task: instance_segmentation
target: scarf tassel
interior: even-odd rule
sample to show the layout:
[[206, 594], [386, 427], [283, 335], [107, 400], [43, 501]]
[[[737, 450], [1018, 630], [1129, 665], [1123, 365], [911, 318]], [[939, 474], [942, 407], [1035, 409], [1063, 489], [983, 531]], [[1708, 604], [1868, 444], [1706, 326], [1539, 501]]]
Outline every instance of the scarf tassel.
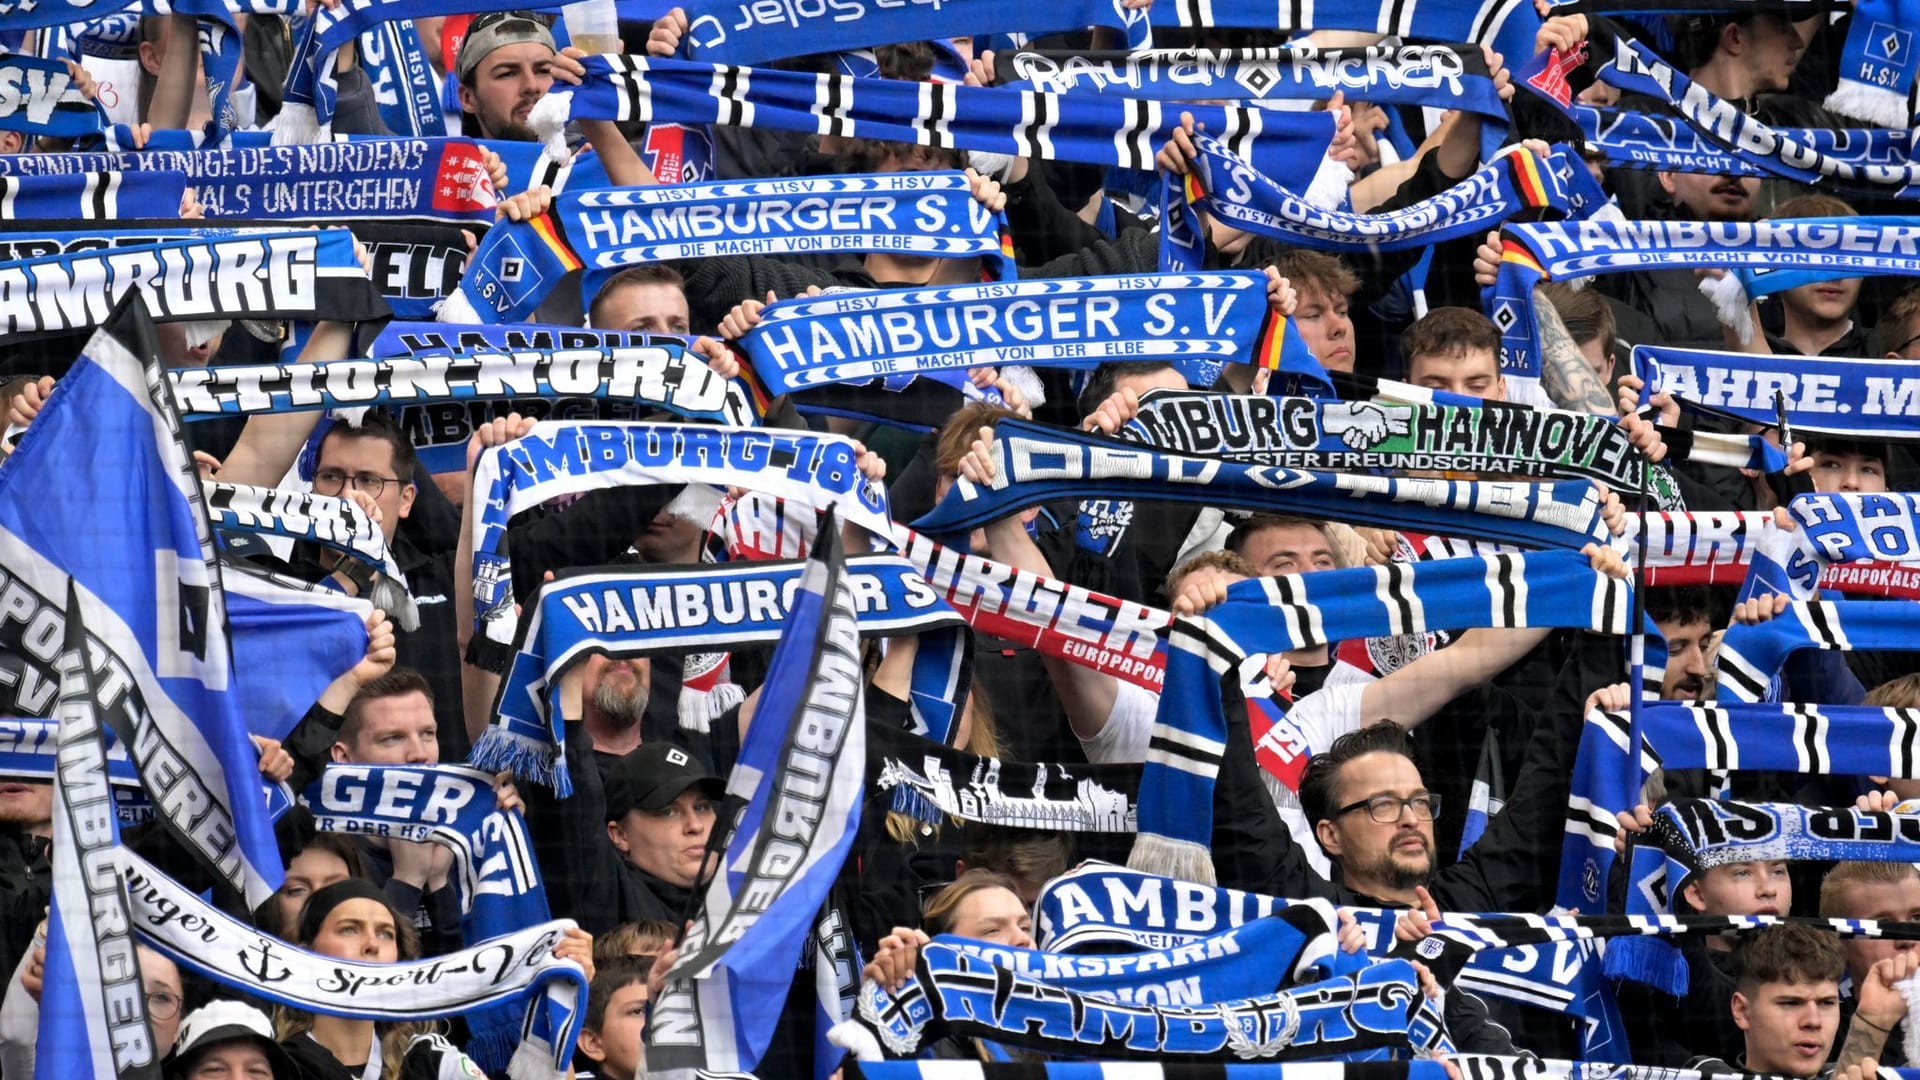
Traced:
[[1900, 129], [1908, 127], [1913, 119], [1908, 114], [1906, 95], [1870, 84], [1844, 78], [1823, 103], [1827, 110], [1841, 116], [1856, 119], [1878, 127]]
[[368, 598], [375, 607], [391, 617], [399, 631], [410, 632], [420, 629], [420, 619], [417, 605], [403, 585], [385, 574], [381, 574], [374, 580]]
[[908, 784], [902, 783], [894, 788], [890, 810], [929, 825], [939, 826], [945, 823], [945, 815], [937, 805], [922, 792]]
[[1706, 277], [1698, 281], [1698, 288], [1713, 304], [1717, 318], [1721, 325], [1735, 331], [1738, 340], [1743, 346], [1751, 343], [1754, 332], [1750, 311], [1751, 300], [1739, 276], [1734, 271], [1727, 271], [1720, 278]]
[[471, 766], [491, 771], [511, 771], [517, 778], [550, 786], [558, 798], [568, 798], [574, 793], [570, 775], [560, 762], [560, 751], [556, 746], [498, 726], [490, 726], [473, 745], [468, 762]]
[[1631, 980], [1650, 986], [1676, 998], [1685, 996], [1689, 983], [1689, 968], [1685, 955], [1668, 941], [1651, 937], [1624, 937], [1607, 941], [1601, 971], [1610, 978]]

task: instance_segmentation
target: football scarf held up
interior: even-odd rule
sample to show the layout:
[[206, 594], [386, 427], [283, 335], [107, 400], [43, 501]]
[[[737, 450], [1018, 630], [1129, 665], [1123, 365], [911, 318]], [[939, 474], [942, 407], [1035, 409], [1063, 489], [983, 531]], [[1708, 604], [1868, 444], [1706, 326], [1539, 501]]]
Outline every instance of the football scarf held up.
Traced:
[[865, 138], [1147, 170], [1184, 110], [1262, 171], [1293, 190], [1312, 191], [1323, 167], [1343, 169], [1324, 157], [1332, 136], [1332, 116], [1323, 113], [1282, 113], [1262, 109], [1195, 105], [1164, 111], [1160, 102], [791, 72], [635, 56], [592, 56], [585, 58], [586, 78], [578, 88], [550, 93], [534, 108], [528, 122], [546, 143], [548, 157], [558, 162], [567, 156], [562, 134], [569, 119], [754, 127]]
[[762, 381], [773, 394], [898, 374], [1009, 364], [1090, 369], [1111, 361], [1165, 359], [1188, 372], [1235, 361], [1281, 371], [1286, 319], [1268, 306], [1266, 277], [1247, 271], [1028, 280], [970, 286], [871, 291], [787, 300], [766, 306], [760, 323], [739, 341]]
[[687, 5], [688, 25], [681, 52], [710, 63], [753, 64], [779, 59], [936, 38], [1077, 31], [1090, 27], [1108, 28], [1126, 35], [1128, 49], [1149, 47], [1151, 36], [1146, 12], [1128, 10], [1117, 0], [1061, 0], [1039, 7], [1025, 0], [971, 0], [967, 4], [929, 11], [904, 6], [876, 5], [851, 10], [793, 5], [767, 6], [743, 0], [705, 0]]
[[1727, 222], [1590, 220], [1509, 224], [1503, 230], [1503, 255], [1495, 284], [1482, 291], [1488, 315], [1502, 331], [1502, 366], [1509, 375], [1539, 376], [1538, 328], [1533, 313], [1533, 287], [1542, 281], [1673, 267], [1840, 270], [1861, 274], [1920, 275], [1920, 218], [1849, 218], [1845, 224], [1816, 221]]
[[1330, 401], [1293, 397], [1277, 398], [1156, 390], [1144, 397], [1138, 413], [1121, 431], [1122, 437], [1178, 453], [1327, 473], [1384, 469], [1421, 470], [1541, 477], [1579, 477], [1603, 481], [1616, 491], [1635, 491], [1649, 478], [1662, 506], [1678, 497], [1671, 478], [1664, 470], [1651, 469], [1616, 420], [1591, 414], [1532, 410], [1491, 401], [1480, 407]]
[[399, 629], [410, 632], [419, 628], [419, 614], [407, 590], [405, 577], [389, 552], [384, 534], [364, 510], [347, 498], [321, 495], [308, 491], [289, 491], [208, 481], [205, 485], [209, 516], [216, 529], [285, 538], [312, 543], [343, 556], [357, 565], [340, 564], [343, 574], [360, 582], [373, 605], [393, 617]]
[[280, 233], [184, 241], [70, 256], [55, 256], [0, 264], [0, 295], [9, 298], [0, 315], [0, 332], [25, 334], [82, 329], [101, 324], [120, 300], [139, 287], [149, 314], [156, 321], [200, 321], [232, 318], [363, 321], [386, 316], [387, 308], [355, 257], [353, 237], [344, 229], [315, 232]]
[[[516, 775], [551, 786], [563, 797], [571, 792], [559, 709], [560, 676], [591, 653], [619, 657], [726, 651], [735, 646], [778, 641], [800, 582], [800, 564], [746, 562], [688, 569], [616, 570], [569, 575], [543, 586], [529, 616], [495, 702], [496, 721], [476, 743], [470, 760], [481, 767], [513, 770]], [[904, 559], [878, 555], [848, 560], [862, 635], [922, 634], [911, 679], [910, 702], [917, 723], [940, 742], [948, 738], [971, 681], [964, 624]]]
[[1920, 8], [1910, 0], [1863, 0], [1855, 6], [1839, 62], [1839, 82], [1823, 103], [1828, 110], [1843, 116], [1854, 117], [1883, 128], [1910, 129], [1920, 114], [1915, 98], [1916, 68], [1916, 27], [1920, 27]]
[[518, 1045], [505, 1071], [516, 1080], [560, 1080], [567, 1072], [586, 1004], [587, 983], [579, 964], [552, 955], [570, 921], [545, 922], [435, 958], [387, 964], [347, 961], [310, 952], [255, 929], [219, 911], [125, 847], [113, 850], [111, 859], [126, 881], [133, 916], [142, 938], [186, 968], [225, 987], [298, 1010], [357, 1019], [399, 1021], [464, 1015], [499, 1002], [519, 1002], [524, 1010]]
[[[53, 783], [57, 772], [58, 720], [24, 717], [0, 717], [0, 779]], [[112, 787], [118, 820], [123, 827], [141, 823], [152, 818], [152, 808], [130, 759], [122, 747], [110, 743], [106, 752], [109, 783]]]
[[[485, 224], [493, 222], [495, 197], [474, 139], [394, 139], [388, 138], [288, 146], [105, 153], [0, 155], [0, 175], [20, 176], [97, 171], [167, 171], [184, 173], [206, 210], [207, 218], [279, 218], [304, 220], [393, 217]], [[141, 217], [177, 207], [178, 200], [161, 206], [141, 205]]]
[[[1627, 516], [1626, 542], [1634, 545], [1645, 527], [1647, 583], [1658, 586], [1739, 584], [1747, 579], [1754, 558], [1772, 559], [1784, 565], [1783, 557], [1771, 552], [1757, 555], [1775, 530], [1770, 514], [1762, 512], [1698, 511], [1684, 514], [1660, 513]], [[1862, 558], [1829, 564], [1805, 579], [1808, 586], [1855, 595], [1881, 595], [1920, 600], [1920, 567]], [[1785, 591], [1799, 596], [1799, 584], [1790, 582]], [[1808, 557], [1828, 561], [1809, 550]], [[1850, 545], [1854, 542], [1844, 538], [1837, 542]]]
[[890, 809], [929, 824], [940, 824], [949, 818], [994, 826], [1070, 832], [1131, 833], [1137, 831], [1136, 794], [1140, 778], [1139, 766], [1068, 763], [1023, 763], [980, 757], [891, 726], [875, 723], [869, 727], [868, 785], [875, 794], [890, 794]]
[[1724, 633], [1715, 663], [1716, 683], [1722, 700], [1754, 702], [1763, 700], [1791, 653], [1804, 649], [1910, 651], [1920, 647], [1920, 613], [1911, 604], [1813, 600], [1790, 602], [1783, 613], [1760, 624], [1735, 624]]
[[1797, 600], [1810, 600], [1838, 563], [1902, 564], [1909, 568], [1920, 561], [1920, 496], [1910, 493], [1862, 494], [1836, 493], [1804, 493], [1791, 499], [1786, 510], [1796, 528], [1767, 530], [1754, 550], [1740, 599], [1781, 592]]
[[0, 130], [18, 131], [33, 137], [45, 136], [71, 138], [100, 131], [105, 121], [104, 111], [97, 102], [81, 96], [65, 64], [58, 60], [44, 60], [20, 54], [0, 54]]
[[1563, 146], [1542, 160], [1525, 147], [1514, 147], [1439, 194], [1397, 210], [1374, 214], [1320, 208], [1246, 164], [1202, 131], [1193, 138], [1198, 152], [1191, 175], [1206, 211], [1232, 226], [1293, 245], [1334, 252], [1395, 251], [1432, 245], [1484, 232], [1523, 212], [1549, 210], [1561, 217], [1586, 217], [1608, 202], [1581, 162]]
[[990, 213], [973, 197], [964, 174], [952, 172], [825, 177], [610, 189], [561, 194], [541, 218], [497, 225], [475, 251], [461, 291], [462, 301], [440, 313], [449, 321], [517, 322], [529, 317], [556, 281], [570, 269], [583, 268], [582, 295], [591, 297], [609, 275], [631, 265], [720, 256], [826, 254], [878, 252], [957, 258], [983, 258], [991, 277], [1009, 281], [1016, 275], [1003, 215]]
[[[462, 939], [468, 947], [548, 922], [550, 915], [537, 862], [521, 814], [499, 810], [491, 773], [456, 765], [412, 766], [374, 766], [330, 763], [305, 794], [319, 831], [439, 843], [454, 853], [453, 873], [462, 907]], [[473, 1036], [468, 1048], [483, 1069], [505, 1070], [519, 1039], [523, 1011], [510, 1005], [485, 1007], [466, 1017]]]
[[1774, 394], [1781, 394], [1792, 430], [1871, 441], [1920, 439], [1913, 417], [1920, 411], [1920, 376], [1905, 376], [1903, 365], [1879, 360], [1789, 355], [1759, 355], [1641, 345], [1633, 348], [1633, 366], [1644, 385], [1639, 403], [1644, 406], [1655, 392], [1668, 392], [1685, 407], [1770, 427], [1778, 423]]
[[473, 481], [474, 498], [482, 500], [473, 525], [475, 632], [503, 644], [513, 639], [512, 582], [509, 557], [501, 550], [511, 516], [560, 496], [630, 484], [698, 483], [746, 487], [818, 509], [837, 506], [842, 520], [861, 526], [877, 537], [890, 538], [892, 529], [884, 487], [861, 476], [851, 439], [757, 429], [644, 423], [598, 424], [539, 422], [527, 435], [481, 455]]
[[997, 473], [985, 488], [962, 478], [914, 528], [937, 536], [980, 526], [1024, 508], [1059, 498], [1156, 499], [1292, 514], [1526, 546], [1578, 548], [1589, 542], [1607, 543], [1609, 535], [1599, 516], [1599, 495], [1588, 481], [1536, 483], [1429, 480], [1312, 473], [1167, 453], [1093, 435], [1007, 419], [998, 424], [992, 450]]
[[[1605, 154], [1608, 166], [1728, 176], [1766, 176], [1766, 172], [1728, 153], [1700, 136], [1687, 122], [1675, 117], [1562, 103], [1563, 110], [1580, 126], [1589, 146]], [[1780, 128], [1777, 132], [1794, 142], [1811, 147], [1826, 156], [1861, 167], [1874, 165], [1900, 167], [1914, 157], [1915, 140], [1912, 131], [1871, 128], [1834, 129], [1816, 128]]]

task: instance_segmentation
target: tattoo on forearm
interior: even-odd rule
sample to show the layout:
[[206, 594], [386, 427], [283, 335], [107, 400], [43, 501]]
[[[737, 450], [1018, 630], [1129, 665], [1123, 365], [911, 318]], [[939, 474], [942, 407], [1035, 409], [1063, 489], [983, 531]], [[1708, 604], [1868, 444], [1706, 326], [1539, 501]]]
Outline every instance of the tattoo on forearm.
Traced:
[[1847, 1036], [1836, 1060], [1836, 1072], [1867, 1059], [1878, 1059], [1883, 1051], [1889, 1033], [1881, 1031], [1856, 1016], [1850, 1025]]
[[1563, 408], [1611, 416], [1618, 415], [1614, 403], [1606, 388], [1573, 341], [1553, 305], [1541, 291], [1536, 288], [1534, 302], [1541, 347], [1541, 386], [1550, 399]]

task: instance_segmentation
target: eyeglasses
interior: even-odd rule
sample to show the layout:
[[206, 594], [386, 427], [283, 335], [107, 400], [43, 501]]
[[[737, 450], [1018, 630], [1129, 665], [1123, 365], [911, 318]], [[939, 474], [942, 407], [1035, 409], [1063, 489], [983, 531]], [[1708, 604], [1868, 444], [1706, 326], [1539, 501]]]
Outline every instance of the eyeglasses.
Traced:
[[396, 477], [386, 477], [368, 472], [349, 474], [337, 468], [322, 468], [315, 471], [312, 483], [315, 491], [324, 495], [339, 495], [350, 479], [354, 489], [377, 499], [382, 495], [387, 484], [402, 482]]
[[1351, 812], [1364, 808], [1374, 822], [1391, 824], [1399, 821], [1404, 809], [1411, 809], [1417, 821], [1431, 821], [1437, 817], [1440, 807], [1440, 797], [1430, 792], [1404, 798], [1388, 795], [1381, 795], [1349, 804], [1336, 810], [1334, 817], [1343, 816]]
[[182, 998], [168, 991], [156, 991], [145, 994], [145, 1004], [150, 1018], [163, 1021], [171, 1019], [178, 1014], [182, 1004]]

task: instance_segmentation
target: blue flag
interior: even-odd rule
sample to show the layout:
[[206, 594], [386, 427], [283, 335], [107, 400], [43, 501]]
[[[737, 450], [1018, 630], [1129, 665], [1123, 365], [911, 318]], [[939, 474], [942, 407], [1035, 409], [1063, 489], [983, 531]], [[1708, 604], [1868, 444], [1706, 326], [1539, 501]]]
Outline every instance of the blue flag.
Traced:
[[692, 1077], [697, 1070], [750, 1071], [764, 1054], [802, 956], [802, 951], [859, 827], [866, 753], [863, 676], [852, 584], [845, 573], [835, 514], [829, 511], [789, 612], [786, 631], [775, 650], [755, 716], [728, 782], [726, 807], [735, 814], [720, 868], [706, 888], [702, 910], [681, 944], [681, 958], [650, 1014], [647, 1036], [648, 1076]]
[[196, 470], [180, 440], [167, 378], [156, 356], [156, 335], [137, 288], [107, 319], [0, 469], [0, 565], [21, 594], [54, 608], [70, 576], [78, 589], [78, 611], [101, 644], [93, 661], [104, 666], [94, 701], [134, 760], [169, 829], [182, 844], [257, 905], [277, 889], [283, 871], [259, 789], [257, 756], [243, 722], [228, 631], [226, 600]]

